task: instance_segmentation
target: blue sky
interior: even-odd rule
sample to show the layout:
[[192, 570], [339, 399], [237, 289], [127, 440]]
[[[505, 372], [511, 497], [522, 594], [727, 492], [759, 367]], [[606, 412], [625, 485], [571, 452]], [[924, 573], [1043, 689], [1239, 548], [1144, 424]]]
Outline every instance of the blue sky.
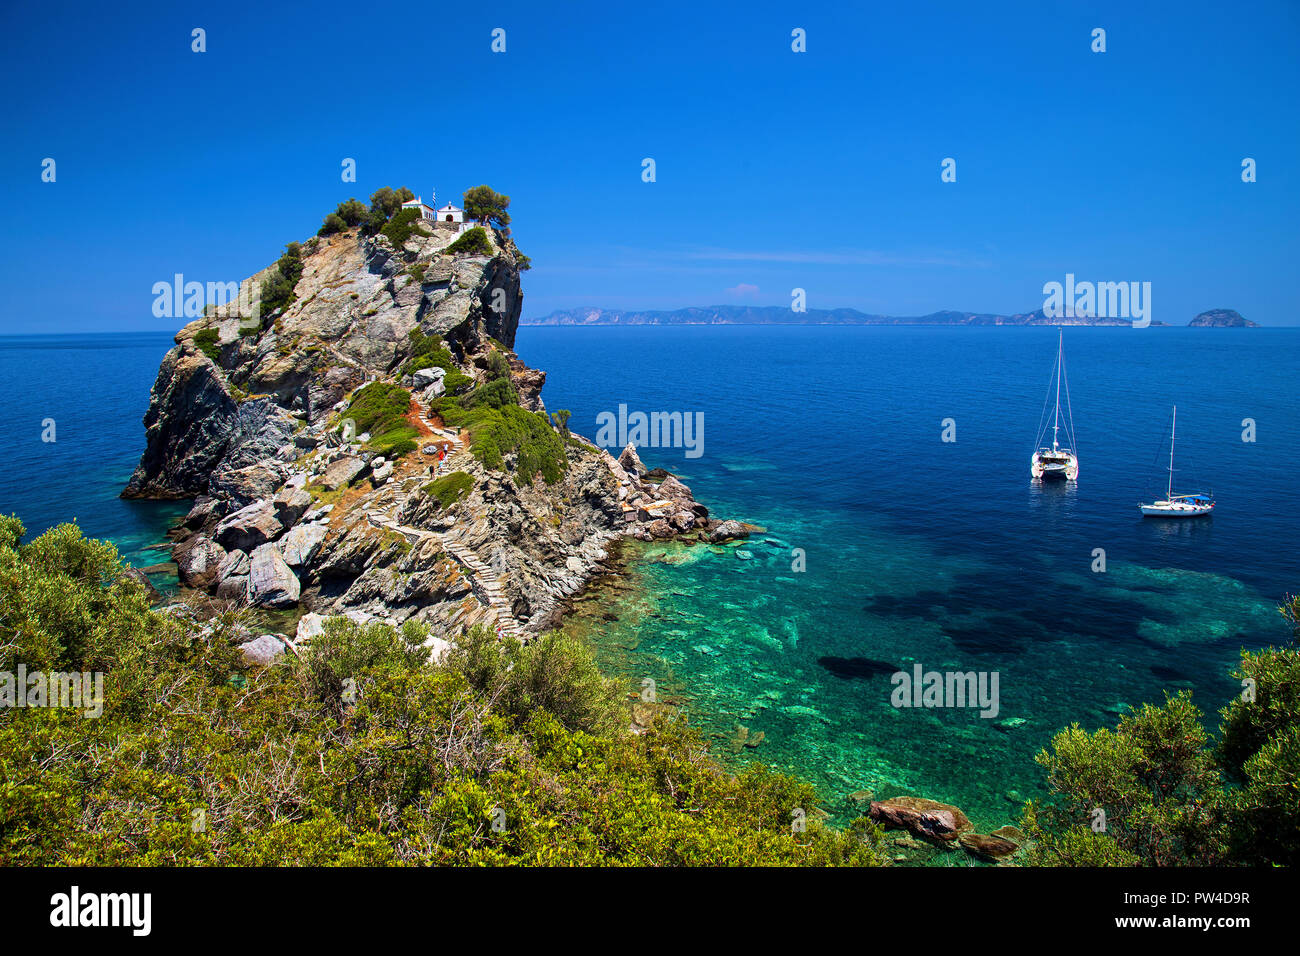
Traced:
[[[6, 90], [0, 180], [9, 225], [0, 236], [0, 332], [135, 331], [181, 324], [151, 316], [152, 285], [178, 272], [203, 282], [239, 279], [268, 264], [288, 240], [308, 238], [338, 201], [396, 184], [445, 201], [482, 182], [511, 195], [516, 239], [535, 264], [525, 280], [526, 316], [568, 307], [663, 308], [733, 302], [789, 305], [792, 287], [807, 289], [808, 306], [910, 315], [946, 308], [1009, 313], [1040, 307], [1047, 280], [1151, 281], [1154, 319], [1181, 325], [1202, 309], [1228, 306], [1265, 325], [1300, 323], [1296, 276], [1300, 204], [1300, 5], [1293, 3], [1178, 3], [812, 4], [367, 4], [319, 3], [6, 4], [0, 15], [0, 65]], [[207, 53], [190, 52], [192, 28], [207, 30]], [[340, 182], [343, 158], [357, 159], [358, 182]], [[940, 182], [940, 161], [957, 160], [957, 183]], [[1257, 160], [1258, 182], [1241, 182], [1242, 158]], [[807, 53], [791, 52], [791, 29], [807, 31]], [[44, 157], [57, 160], [57, 182], [40, 182]], [[1092, 28], [1106, 29], [1106, 53], [1090, 51]], [[506, 53], [491, 52], [491, 30], [506, 29]], [[643, 158], [656, 160], [657, 182], [641, 181]]]

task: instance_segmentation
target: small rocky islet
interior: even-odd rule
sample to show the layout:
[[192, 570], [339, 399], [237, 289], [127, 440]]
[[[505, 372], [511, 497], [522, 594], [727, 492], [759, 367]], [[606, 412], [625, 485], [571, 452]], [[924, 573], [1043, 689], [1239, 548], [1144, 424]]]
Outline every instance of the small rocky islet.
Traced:
[[[550, 419], [540, 394], [546, 375], [522, 363], [512, 350], [522, 305], [520, 269], [528, 264], [506, 231], [486, 225], [481, 245], [465, 255], [460, 224], [420, 220], [400, 239], [351, 229], [294, 245], [292, 297], [253, 321], [230, 305], [212, 308], [179, 331], [159, 370], [145, 418], [147, 445], [123, 497], [194, 500], [193, 508], [172, 534], [172, 554], [182, 586], [221, 599], [301, 618], [293, 632], [269, 636], [287, 649], [317, 632], [324, 615], [399, 624], [414, 618], [429, 625], [434, 654], [470, 627], [481, 624], [525, 641], [558, 623], [567, 601], [605, 566], [611, 544], [622, 538], [721, 541], [749, 534], [742, 522], [713, 520], [684, 484], [666, 471], [646, 469], [630, 445], [617, 459]], [[550, 429], [563, 439], [555, 470], [544, 478], [517, 448], [487, 465], [468, 429], [446, 426], [435, 409], [440, 397], [469, 394], [503, 378], [528, 427]], [[360, 393], [376, 385], [409, 406], [402, 425], [415, 439], [385, 455], [385, 436], [351, 432], [347, 423]], [[240, 284], [256, 294], [283, 269], [284, 259]], [[247, 655], [268, 656], [251, 634]], [[449, 500], [439, 497], [449, 479], [457, 487]]]

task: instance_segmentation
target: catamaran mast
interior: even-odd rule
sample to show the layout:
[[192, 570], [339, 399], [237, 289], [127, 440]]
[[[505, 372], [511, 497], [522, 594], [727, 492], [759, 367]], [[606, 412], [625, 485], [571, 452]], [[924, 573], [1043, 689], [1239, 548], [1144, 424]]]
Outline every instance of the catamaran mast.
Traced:
[[1176, 431], [1176, 404], [1173, 407], [1173, 419], [1171, 423], [1171, 445], [1169, 469], [1169, 477], [1167, 489], [1167, 496], [1166, 500], [1172, 500], [1172, 477], [1174, 470], [1173, 464], [1174, 456], [1174, 446]]
[[1054, 414], [1053, 437], [1053, 452], [1059, 451], [1058, 437], [1057, 437], [1059, 425], [1059, 403], [1061, 368], [1061, 363], [1063, 352], [1063, 330], [1058, 329], [1059, 336], [1058, 341], [1058, 355], [1057, 370], [1056, 393], [1056, 405]]

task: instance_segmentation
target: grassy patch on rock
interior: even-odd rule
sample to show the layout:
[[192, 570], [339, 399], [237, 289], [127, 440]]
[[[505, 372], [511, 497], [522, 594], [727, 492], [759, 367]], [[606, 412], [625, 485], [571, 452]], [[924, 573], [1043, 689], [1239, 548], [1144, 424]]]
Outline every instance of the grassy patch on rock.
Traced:
[[406, 418], [410, 405], [410, 392], [397, 385], [380, 382], [373, 382], [356, 391], [343, 417], [352, 420], [358, 433], [369, 432], [371, 437], [365, 448], [390, 458], [398, 457], [416, 449], [419, 432]]
[[471, 451], [487, 468], [506, 471], [506, 456], [514, 456], [514, 473], [526, 481], [532, 481], [539, 473], [547, 484], [553, 484], [561, 478], [568, 465], [565, 445], [545, 415], [528, 411], [518, 405], [518, 396], [508, 378], [495, 378], [462, 397], [446, 395], [435, 403], [435, 409], [447, 425], [468, 430], [471, 436]]
[[473, 477], [463, 471], [457, 471], [430, 482], [422, 486], [422, 491], [427, 495], [434, 498], [438, 501], [441, 508], [445, 509], [465, 497], [472, 491], [474, 483]]

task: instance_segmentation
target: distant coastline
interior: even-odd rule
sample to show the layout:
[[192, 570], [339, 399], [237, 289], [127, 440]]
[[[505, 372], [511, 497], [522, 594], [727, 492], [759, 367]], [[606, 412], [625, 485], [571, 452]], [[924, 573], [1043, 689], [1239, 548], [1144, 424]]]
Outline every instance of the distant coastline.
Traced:
[[[830, 310], [810, 309], [804, 312], [794, 312], [787, 306], [749, 306], [716, 305], [672, 310], [619, 310], [588, 307], [555, 311], [546, 316], [522, 319], [520, 324], [526, 326], [738, 325], [815, 325], [848, 326], [879, 325], [936, 326], [1130, 326], [1131, 320], [1099, 317], [1048, 317], [1041, 308], [1032, 312], [1010, 314], [976, 313], [945, 310], [920, 316], [902, 317], [865, 313], [848, 308]], [[1230, 309], [1216, 309], [1199, 314], [1187, 324], [1194, 327], [1258, 327]], [[1151, 326], [1168, 326], [1160, 321], [1151, 321]]]

